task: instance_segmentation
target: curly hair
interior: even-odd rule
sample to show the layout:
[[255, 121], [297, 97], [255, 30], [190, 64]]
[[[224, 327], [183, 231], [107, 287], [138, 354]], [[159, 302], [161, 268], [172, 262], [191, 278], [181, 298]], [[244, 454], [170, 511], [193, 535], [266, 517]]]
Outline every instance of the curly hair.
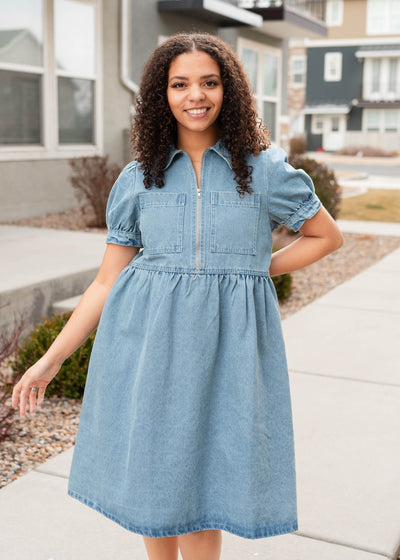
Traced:
[[155, 49], [144, 68], [139, 93], [136, 100], [136, 111], [131, 130], [131, 143], [134, 154], [144, 173], [144, 184], [148, 190], [154, 183], [157, 188], [164, 187], [164, 169], [171, 147], [177, 143], [177, 124], [167, 101], [168, 72], [172, 61], [181, 54], [196, 51], [203, 51], [216, 61], [220, 69], [223, 88], [223, 100], [222, 107], [216, 121], [221, 139], [229, 151], [237, 185], [236, 189], [241, 196], [246, 192], [253, 193], [250, 184], [252, 180], [252, 166], [247, 165], [247, 154], [257, 155], [270, 145], [268, 129], [263, 124], [257, 113], [251, 87], [245, 72], [234, 51], [222, 40], [208, 33], [179, 33], [172, 36]]

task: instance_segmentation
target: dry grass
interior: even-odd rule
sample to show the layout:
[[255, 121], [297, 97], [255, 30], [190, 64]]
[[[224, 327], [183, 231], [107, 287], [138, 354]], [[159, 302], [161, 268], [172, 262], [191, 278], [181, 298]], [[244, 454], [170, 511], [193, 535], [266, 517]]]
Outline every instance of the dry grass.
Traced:
[[400, 190], [378, 189], [371, 189], [366, 193], [358, 196], [342, 199], [340, 212], [338, 217], [339, 219], [354, 220], [377, 221], [386, 222], [400, 222]]

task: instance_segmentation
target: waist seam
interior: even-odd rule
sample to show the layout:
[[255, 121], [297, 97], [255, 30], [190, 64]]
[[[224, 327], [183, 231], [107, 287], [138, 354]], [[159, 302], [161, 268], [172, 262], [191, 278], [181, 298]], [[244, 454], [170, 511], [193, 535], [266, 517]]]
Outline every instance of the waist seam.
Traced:
[[197, 270], [192, 268], [184, 267], [173, 267], [141, 264], [134, 262], [127, 267], [159, 272], [165, 272], [185, 274], [196, 276], [212, 274], [217, 275], [245, 275], [262, 276], [267, 278], [271, 277], [268, 272], [249, 269], [229, 268], [209, 268]]

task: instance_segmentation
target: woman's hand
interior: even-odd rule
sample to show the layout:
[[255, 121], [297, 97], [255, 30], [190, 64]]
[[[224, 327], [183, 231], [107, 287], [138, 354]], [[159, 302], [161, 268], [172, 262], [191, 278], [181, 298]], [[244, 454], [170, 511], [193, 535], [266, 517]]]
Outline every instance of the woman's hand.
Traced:
[[[33, 365], [29, 368], [14, 387], [12, 395], [12, 407], [17, 408], [19, 398], [20, 415], [24, 415], [26, 411], [27, 402], [29, 398], [30, 412], [35, 412], [36, 406], [40, 407], [43, 401], [46, 387], [59, 371], [61, 364], [51, 362], [45, 354]], [[31, 391], [32, 387], [35, 387], [39, 390]]]

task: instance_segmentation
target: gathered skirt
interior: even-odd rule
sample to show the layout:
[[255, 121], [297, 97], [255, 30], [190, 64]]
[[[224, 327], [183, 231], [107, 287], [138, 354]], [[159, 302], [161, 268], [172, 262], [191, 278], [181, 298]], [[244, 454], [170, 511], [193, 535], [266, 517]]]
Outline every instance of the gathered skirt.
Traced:
[[267, 273], [185, 273], [132, 263], [123, 270], [109, 293], [98, 327], [91, 355], [69, 481], [68, 494], [133, 532], [152, 537], [170, 536], [208, 529], [220, 529], [252, 539], [297, 531], [295, 460], [289, 380], [277, 298], [273, 282]]

